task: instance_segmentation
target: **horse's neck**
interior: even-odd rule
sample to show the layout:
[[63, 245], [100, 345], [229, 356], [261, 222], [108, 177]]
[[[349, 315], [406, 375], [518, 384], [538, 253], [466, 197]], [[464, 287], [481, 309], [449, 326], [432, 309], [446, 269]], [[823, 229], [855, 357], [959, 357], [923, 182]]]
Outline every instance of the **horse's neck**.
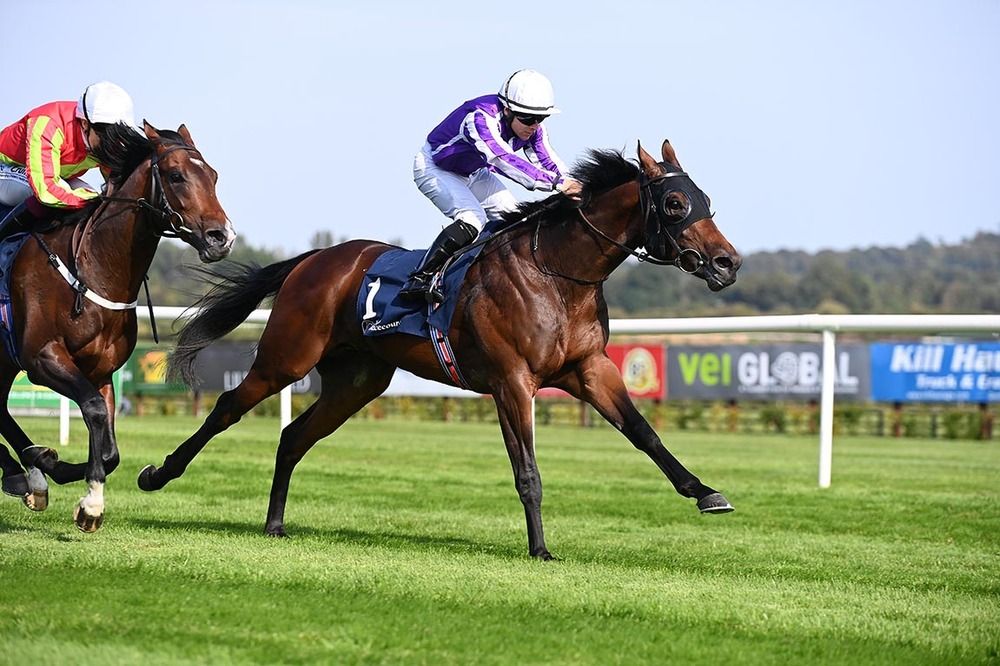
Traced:
[[[633, 248], [641, 237], [638, 183], [627, 183], [592, 199], [591, 203], [559, 224], [542, 228], [539, 250], [544, 248], [543, 259], [550, 268], [586, 282], [597, 282], [606, 279], [630, 254], [616, 243]], [[588, 227], [588, 221], [602, 233], [616, 242], [611, 242]]]
[[[89, 221], [80, 236], [74, 262], [78, 276], [83, 282], [106, 298], [127, 302], [135, 299], [142, 282], [151, 264], [160, 238], [150, 230], [145, 213], [138, 211], [134, 204], [112, 201], [96, 218]], [[114, 194], [124, 198], [139, 198], [143, 190], [132, 192], [130, 188], [123, 188]]]

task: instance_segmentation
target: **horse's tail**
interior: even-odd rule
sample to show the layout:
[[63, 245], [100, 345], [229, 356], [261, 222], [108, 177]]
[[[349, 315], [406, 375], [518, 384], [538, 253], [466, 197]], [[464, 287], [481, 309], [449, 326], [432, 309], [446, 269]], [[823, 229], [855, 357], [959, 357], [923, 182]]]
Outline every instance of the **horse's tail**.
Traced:
[[188, 319], [179, 332], [176, 348], [170, 355], [167, 374], [172, 378], [180, 378], [189, 386], [195, 386], [194, 362], [199, 352], [214, 341], [226, 335], [243, 322], [260, 304], [265, 298], [275, 295], [294, 268], [320, 250], [311, 250], [296, 257], [262, 267], [254, 263], [245, 264], [229, 261], [227, 268], [220, 270], [197, 267], [204, 280], [213, 286], [192, 307], [195, 311], [194, 316]]

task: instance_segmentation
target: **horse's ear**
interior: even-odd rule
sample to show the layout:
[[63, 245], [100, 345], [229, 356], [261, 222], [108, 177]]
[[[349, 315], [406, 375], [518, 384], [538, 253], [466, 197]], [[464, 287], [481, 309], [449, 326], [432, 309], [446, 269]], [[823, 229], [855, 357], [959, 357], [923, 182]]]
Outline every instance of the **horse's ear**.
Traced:
[[151, 141], [157, 141], [161, 138], [156, 128], [151, 125], [144, 118], [143, 123], [143, 127], [146, 137]]
[[640, 163], [643, 171], [647, 177], [652, 178], [660, 175], [661, 169], [654, 159], [643, 149], [640, 141], [637, 145], [637, 150]]
[[195, 145], [190, 133], [186, 127], [187, 126], [183, 124], [178, 127], [177, 132], [189, 146], [194, 147]]
[[664, 162], [672, 164], [681, 170], [682, 168], [677, 158], [675, 152], [669, 141], [665, 139], [662, 145], [661, 150], [662, 157]]

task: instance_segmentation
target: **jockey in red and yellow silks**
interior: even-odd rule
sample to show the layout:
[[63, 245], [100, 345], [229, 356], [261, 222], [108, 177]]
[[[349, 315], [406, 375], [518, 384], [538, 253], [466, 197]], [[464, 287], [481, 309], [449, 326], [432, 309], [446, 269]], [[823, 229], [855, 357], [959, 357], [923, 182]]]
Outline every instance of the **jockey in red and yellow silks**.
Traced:
[[122, 122], [138, 132], [134, 120], [132, 100], [128, 93], [114, 83], [103, 81], [88, 86], [77, 102], [65, 101], [50, 102], [34, 109], [0, 132], [0, 206], [11, 209], [25, 202], [27, 218], [44, 218], [48, 209], [78, 209], [98, 196], [96, 190], [77, 177], [99, 165], [98, 151], [102, 140], [110, 127]]
[[76, 116], [77, 103], [72, 101], [47, 102], [0, 132], [0, 163], [25, 167], [28, 183], [39, 202], [48, 206], [71, 208], [79, 208], [98, 195], [89, 188], [71, 186], [66, 179], [79, 176], [98, 165], [98, 160], [89, 154], [80, 120]]

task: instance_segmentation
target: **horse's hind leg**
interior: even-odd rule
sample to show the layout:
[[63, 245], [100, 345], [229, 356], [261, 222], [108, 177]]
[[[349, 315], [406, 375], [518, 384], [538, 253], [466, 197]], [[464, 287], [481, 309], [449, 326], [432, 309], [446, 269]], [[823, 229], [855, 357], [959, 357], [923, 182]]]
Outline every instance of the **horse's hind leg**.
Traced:
[[200, 428], [165, 458], [161, 468], [149, 464], [141, 470], [137, 480], [139, 488], [145, 491], [161, 490], [168, 482], [181, 476], [192, 461], [211, 439], [236, 423], [255, 406], [301, 377], [261, 373], [256, 362], [248, 374], [236, 388], [221, 394], [212, 410]]
[[589, 403], [610, 423], [622, 432], [636, 448], [647, 454], [671, 482], [678, 493], [685, 497], [696, 499], [699, 510], [703, 513], [725, 513], [734, 509], [722, 494], [704, 484], [678, 461], [665, 447], [657, 434], [632, 403], [618, 369], [612, 361], [602, 354], [590, 358], [578, 364], [576, 373], [563, 378], [557, 385], [576, 397]]
[[[5, 447], [0, 447], [0, 465], [3, 469], [2, 492], [9, 495], [19, 497], [28, 508], [35, 511], [44, 511], [48, 505], [48, 485], [42, 472], [30, 462], [23, 467], [10, 454]], [[42, 453], [55, 457], [55, 452], [50, 449], [35, 446], [14, 420], [7, 406], [9, 390], [17, 373], [13, 368], [5, 368], [0, 375], [0, 433], [20, 458], [34, 460]], [[37, 453], [32, 451], [28, 449], [37, 449]]]
[[2, 479], [0, 479], [0, 490], [5, 494], [23, 499], [28, 495], [29, 491], [26, 472], [5, 446], [0, 445], [0, 470], [2, 470]]
[[395, 368], [374, 356], [354, 351], [350, 356], [344, 355], [325, 360], [319, 368], [322, 376], [321, 394], [315, 403], [283, 430], [276, 455], [275, 470], [264, 533], [273, 536], [285, 536], [284, 513], [291, 476], [296, 465], [316, 442], [333, 432], [366, 404], [383, 393], [390, 383]]

